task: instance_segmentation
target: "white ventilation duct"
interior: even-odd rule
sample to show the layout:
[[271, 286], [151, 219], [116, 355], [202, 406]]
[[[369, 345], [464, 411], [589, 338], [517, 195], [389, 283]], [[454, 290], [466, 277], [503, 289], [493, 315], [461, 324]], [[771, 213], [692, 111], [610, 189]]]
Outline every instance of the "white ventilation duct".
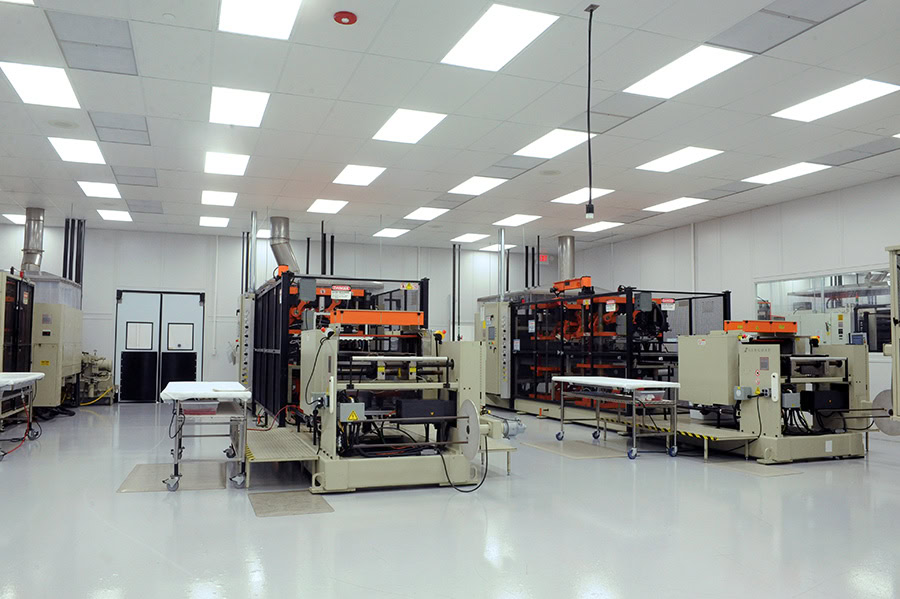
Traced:
[[285, 217], [270, 217], [271, 232], [270, 245], [274, 256], [280, 266], [285, 266], [292, 272], [299, 273], [299, 266], [291, 246], [290, 239], [290, 230], [289, 219]]
[[24, 232], [24, 244], [21, 270], [27, 272], [40, 272], [41, 268], [43, 249], [44, 215], [45, 211], [41, 208], [26, 208], [26, 218]]
[[563, 281], [575, 278], [575, 243], [574, 236], [568, 235], [558, 237], [558, 281]]

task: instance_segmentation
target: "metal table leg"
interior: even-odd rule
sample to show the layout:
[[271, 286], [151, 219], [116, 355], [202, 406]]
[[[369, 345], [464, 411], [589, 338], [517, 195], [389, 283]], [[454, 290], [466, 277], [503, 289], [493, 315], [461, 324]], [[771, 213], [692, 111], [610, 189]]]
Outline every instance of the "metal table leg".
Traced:
[[510, 476], [511, 472], [511, 452], [507, 451], [507, 475]]
[[564, 383], [557, 383], [559, 391], [560, 397], [560, 430], [556, 436], [558, 441], [562, 441], [564, 438], [565, 408], [565, 398]]

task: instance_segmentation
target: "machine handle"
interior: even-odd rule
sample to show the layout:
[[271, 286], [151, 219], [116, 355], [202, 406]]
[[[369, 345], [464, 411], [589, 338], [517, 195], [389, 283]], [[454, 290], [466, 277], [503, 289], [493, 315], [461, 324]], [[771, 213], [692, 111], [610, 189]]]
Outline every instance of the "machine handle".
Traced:
[[777, 372], [773, 372], [771, 375], [771, 397], [772, 401], [780, 404], [780, 397], [781, 393], [780, 386], [780, 380], [779, 376]]
[[335, 389], [335, 376], [333, 375], [329, 377], [329, 413], [333, 414], [335, 409], [336, 400]]

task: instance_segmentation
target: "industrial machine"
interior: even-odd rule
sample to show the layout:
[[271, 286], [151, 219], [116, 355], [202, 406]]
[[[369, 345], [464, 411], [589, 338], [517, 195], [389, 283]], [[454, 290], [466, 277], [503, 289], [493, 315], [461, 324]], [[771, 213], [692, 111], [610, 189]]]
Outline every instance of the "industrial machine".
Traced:
[[843, 345], [849, 343], [849, 338], [854, 326], [853, 317], [854, 309], [852, 305], [819, 312], [808, 310], [801, 310], [793, 312], [787, 319], [797, 323], [799, 336], [816, 337], [822, 345]]
[[107, 396], [109, 405], [114, 400], [110, 393], [114, 385], [111, 359], [94, 354], [83, 352], [81, 358], [80, 385], [80, 396], [82, 404], [92, 403]]
[[4, 271], [0, 274], [0, 284], [5, 292], [4, 308], [0, 313], [0, 326], [3, 332], [3, 350], [0, 359], [0, 371], [7, 372], [29, 372], [31, 365], [33, 309], [34, 305], [34, 284], [18, 275]]
[[[730, 451], [743, 448], [761, 463], [770, 464], [822, 458], [861, 457], [865, 455], [864, 433], [871, 425], [872, 405], [868, 398], [868, 348], [863, 345], [820, 345], [818, 339], [799, 335], [796, 323], [789, 321], [728, 321], [722, 331], [679, 337], [678, 368], [681, 400], [689, 402], [692, 407], [714, 418], [686, 423], [688, 438], [713, 440], [713, 447]], [[730, 436], [726, 431], [739, 431]]]
[[889, 255], [889, 276], [891, 280], [891, 320], [891, 334], [890, 343], [883, 346], [884, 354], [892, 357], [892, 384], [890, 389], [881, 391], [874, 399], [873, 406], [879, 413], [875, 417], [875, 423], [882, 432], [894, 436], [900, 435], [900, 359], [897, 354], [900, 349], [900, 246], [891, 246], [886, 249]]
[[27, 274], [35, 286], [34, 321], [32, 331], [33, 371], [45, 373], [45, 378], [38, 386], [34, 402], [35, 408], [59, 408], [67, 398], [78, 398], [79, 386], [78, 379], [82, 364], [82, 329], [81, 286], [74, 282], [48, 273], [39, 272]]

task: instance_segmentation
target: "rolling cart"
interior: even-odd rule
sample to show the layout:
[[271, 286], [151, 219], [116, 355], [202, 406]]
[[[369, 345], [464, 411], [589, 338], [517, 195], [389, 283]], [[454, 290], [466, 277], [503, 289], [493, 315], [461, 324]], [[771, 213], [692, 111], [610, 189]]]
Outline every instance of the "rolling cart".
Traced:
[[[6, 420], [17, 414], [24, 413], [26, 422], [26, 435], [30, 441], [36, 439], [39, 433], [29, 426], [33, 418], [32, 411], [32, 405], [35, 394], [35, 388], [38, 381], [44, 378], [45, 374], [40, 372], [0, 372], [0, 432], [4, 431]], [[0, 461], [6, 453], [0, 452]]]
[[[169, 435], [174, 441], [173, 454], [173, 473], [165, 482], [169, 491], [177, 491], [181, 477], [180, 464], [187, 462], [235, 462], [240, 464], [239, 471], [230, 478], [234, 486], [240, 488], [244, 486], [246, 472], [247, 406], [251, 399], [251, 392], [238, 382], [170, 382], [159, 396], [162, 401], [172, 403], [172, 418], [169, 424]], [[186, 438], [207, 438], [211, 437], [228, 438], [230, 445], [223, 451], [225, 458], [202, 458], [184, 459], [182, 441]], [[185, 425], [196, 427], [228, 427], [228, 433], [184, 434]]]

